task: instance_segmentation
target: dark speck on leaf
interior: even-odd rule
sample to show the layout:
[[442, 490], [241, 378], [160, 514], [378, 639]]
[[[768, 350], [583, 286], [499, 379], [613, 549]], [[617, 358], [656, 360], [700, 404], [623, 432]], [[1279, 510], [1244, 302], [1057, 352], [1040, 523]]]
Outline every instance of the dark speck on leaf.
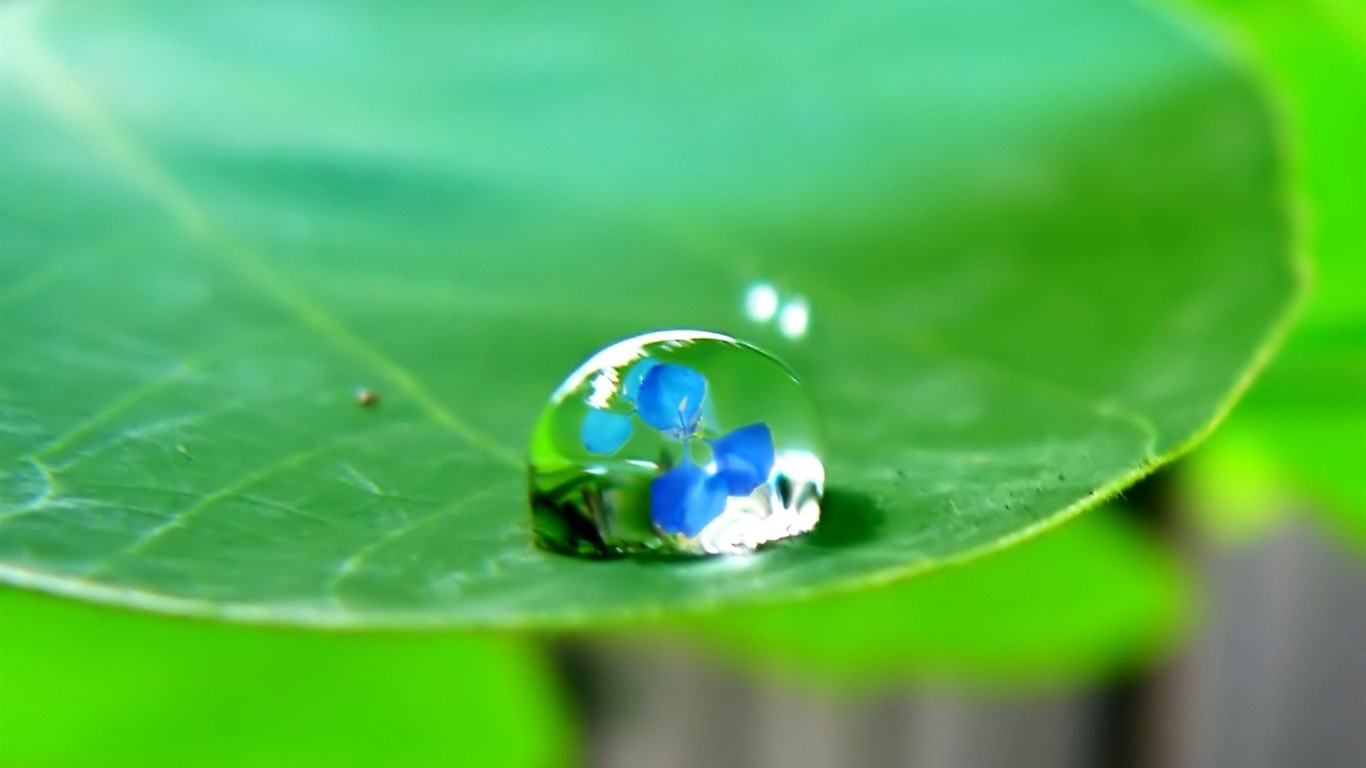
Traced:
[[362, 388], [356, 391], [356, 401], [359, 406], [364, 407], [372, 407], [378, 404], [380, 400], [378, 393], [371, 389], [367, 388]]

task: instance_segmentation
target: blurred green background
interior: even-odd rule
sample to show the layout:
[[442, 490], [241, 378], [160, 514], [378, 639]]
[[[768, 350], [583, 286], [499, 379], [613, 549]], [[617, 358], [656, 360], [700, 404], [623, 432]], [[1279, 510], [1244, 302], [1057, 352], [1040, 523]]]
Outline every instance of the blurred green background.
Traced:
[[[1361, 713], [1366, 532], [1366, 13], [1355, 3], [1174, 3], [1098, 11], [1088, 4], [929, 6], [904, 65], [954, 67], [918, 84], [831, 52], [822, 42], [847, 25], [865, 35], [901, 3], [806, 4], [764, 38], [765, 4], [655, 15], [646, 4], [527, 9], [525, 18], [492, 10], [479, 33], [435, 57], [446, 34], [421, 5], [357, 5], [335, 15], [286, 5], [209, 13], [149, 3], [69, 4], [53, 51], [35, 55], [25, 37], [49, 12], [43, 3], [3, 6], [0, 59], [9, 85], [36, 77], [53, 111], [94, 138], [72, 143], [16, 86], [1, 92], [5, 448], [25, 447], [46, 428], [12, 402], [40, 403], [44, 416], [82, 419], [166, 361], [135, 342], [164, 333], [176, 307], [227, 302], [233, 322], [193, 317], [221, 361], [169, 371], [221, 399], [224, 410], [247, 402], [262, 426], [217, 443], [181, 423], [202, 417], [203, 401], [175, 399], [173, 386], [149, 404], [170, 431], [76, 436], [104, 454], [62, 511], [85, 528], [0, 528], [9, 582], [174, 613], [272, 595], [273, 618], [366, 616], [395, 602], [427, 607], [448, 598], [459, 621], [535, 625], [545, 615], [574, 633], [356, 632], [240, 626], [156, 615], [8, 588], [0, 592], [0, 766], [203, 765], [1357, 765], [1366, 757], [1352, 714]], [[1084, 432], [1053, 394], [1019, 382], [1003, 384], [991, 410], [995, 457], [1011, 456], [1016, 436], [1053, 428], [1054, 454], [1036, 452], [992, 477], [996, 487], [956, 489], [966, 517], [936, 516], [884, 547], [915, 570], [950, 565], [898, 582], [868, 547], [834, 565], [803, 549], [770, 571], [673, 580], [624, 568], [569, 594], [555, 588], [565, 572], [531, 570], [520, 582], [521, 529], [489, 520], [471, 543], [468, 567], [490, 580], [395, 593], [384, 576], [414, 566], [421, 575], [453, 570], [442, 535], [459, 536], [464, 519], [431, 512], [432, 498], [393, 499], [384, 529], [428, 537], [426, 547], [364, 551], [362, 570], [339, 605], [317, 602], [310, 567], [374, 539], [372, 508], [282, 472], [242, 496], [248, 507], [287, 503], [328, 513], [348, 526], [272, 526], [249, 517], [159, 561], [134, 561], [108, 574], [82, 568], [165, 505], [202, 499], [214, 462], [270, 454], [273, 442], [317, 442], [261, 404], [282, 403], [291, 416], [328, 414], [350, 391], [300, 395], [329, 380], [300, 355], [263, 295], [288, 306], [368, 364], [385, 361], [356, 338], [421, 359], [443, 355], [442, 328], [422, 328], [410, 316], [412, 306], [459, 305], [479, 337], [455, 345], [465, 354], [440, 369], [443, 390], [466, 393], [479, 431], [508, 437], [471, 464], [447, 461], [452, 447], [432, 434], [400, 426], [347, 455], [416, 457], [374, 495], [520, 494], [514, 455], [530, 415], [479, 398], [537, 399], [584, 349], [558, 349], [555, 301], [586, 308], [557, 330], [563, 338], [608, 338], [638, 331], [620, 319], [681, 324], [738, 308], [736, 287], [772, 278], [784, 301], [811, 301], [811, 340], [795, 339], [771, 324], [747, 328], [806, 372], [829, 404], [844, 461], [864, 472], [842, 490], [867, 496], [846, 509], [885, 509], [908, 485], [970, 476], [970, 462], [899, 478], [888, 459], [902, 438], [896, 427], [940, 425], [946, 432], [953, 390], [977, 379], [944, 377], [927, 410], [944, 410], [943, 424], [897, 410], [960, 351], [913, 330], [998, 289], [1023, 308], [1073, 279], [1099, 316], [1136, 295], [1152, 301], [1153, 315], [1094, 334], [1093, 372], [1063, 349], [1067, 312], [983, 316], [980, 329], [949, 340], [1015, 365], [1031, 383], [1058, 370], [1104, 418], [1110, 395], [1147, 396], [1166, 440], [1201, 430], [1294, 287], [1272, 257], [1285, 246], [1276, 222], [1252, 224], [1271, 185], [1300, 222], [1298, 246], [1315, 265], [1312, 287], [1276, 354], [1214, 433], [1184, 458], [1111, 503], [1017, 543], [1017, 534], [1060, 521], [1065, 501], [1100, 502], [1098, 490], [1121, 473], [1131, 483], [1158, 456], [1119, 427]], [[1199, 322], [1144, 263], [1232, 316], [1224, 341], [1191, 343], [1183, 390], [1107, 351], [1182, 335]], [[573, 95], [582, 124], [541, 123], [560, 83], [519, 77], [528, 67], [572, 74], [606, 19], [619, 30], [612, 87]], [[244, 253], [252, 288], [231, 288], [226, 268], [194, 261], [206, 279], [180, 279], [195, 236], [238, 248], [223, 232], [268, 232], [269, 253]], [[488, 91], [429, 101], [377, 57], [410, 57], [402, 69], [477, 68], [469, 82]], [[763, 117], [746, 101], [745, 74], [759, 69], [792, 90], [756, 92], [801, 127], [800, 140], [745, 122]], [[444, 286], [430, 269], [447, 233], [436, 221], [458, 214], [472, 287]], [[331, 297], [368, 296], [342, 313], [358, 337], [258, 263], [290, 276], [328, 274]], [[612, 249], [650, 255], [566, 264], [547, 290], [527, 248]], [[686, 54], [651, 41], [703, 40], [717, 68], [688, 81], [666, 65]], [[216, 224], [126, 137], [144, 135], [174, 172], [198, 179]], [[1095, 45], [1132, 46], [1112, 53], [1112, 71], [1066, 71], [1050, 54]], [[446, 413], [399, 372], [390, 377], [381, 408]], [[216, 544], [271, 553], [254, 593], [231, 593], [241, 563]], [[146, 288], [145, 327], [109, 330], [92, 319]], [[8, 462], [3, 478], [7, 516], [33, 497], [33, 469]], [[841, 143], [840, 113], [823, 111], [816, 93], [861, 103], [858, 144]], [[471, 128], [462, 119], [459, 96], [523, 117]], [[1312, 727], [1293, 719], [1306, 688], [1338, 703]], [[1187, 114], [1210, 115], [1214, 138], [1177, 149]], [[919, 141], [940, 155], [883, 166], [886, 146]], [[722, 600], [783, 589], [790, 603], [736, 608]], [[912, 352], [884, 353], [882, 327], [906, 324]], [[665, 301], [652, 289], [673, 270], [697, 280]], [[1129, 253], [1088, 268], [1090, 249], [1139, 242]], [[418, 31], [409, 50], [373, 42], [394, 27]], [[915, 90], [916, 130], [904, 136], [900, 89]], [[155, 272], [126, 271], [105, 253], [146, 255]], [[902, 261], [884, 256], [905, 238], [934, 253]], [[1152, 149], [1179, 167], [1139, 167], [1128, 154]], [[925, 281], [913, 310], [901, 310], [899, 282]], [[526, 179], [575, 198], [574, 207], [527, 192]], [[316, 90], [292, 89], [272, 68], [295, 67]], [[363, 366], [315, 353], [363, 386]], [[1083, 128], [1088, 142], [1059, 143], [1056, 125]], [[279, 376], [263, 386], [249, 370], [262, 359]], [[639, 197], [640, 219], [616, 219], [615, 208]], [[696, 28], [677, 38], [658, 27], [692, 18]], [[991, 285], [993, 268], [1018, 267], [1009, 286]], [[681, 617], [668, 610], [724, 605], [723, 612]], [[591, 129], [623, 104], [648, 107]], [[122, 48], [170, 52], [164, 59], [116, 55]], [[138, 483], [139, 478], [185, 478], [182, 488]], [[499, 368], [499, 345], [514, 359], [546, 359]], [[620, 290], [610, 301], [592, 294], [603, 280]], [[689, 114], [687, 130], [670, 131], [670, 114]], [[771, 147], [728, 139], [774, 134]], [[843, 589], [816, 594], [840, 568]], [[404, 282], [365, 270], [382, 261]], [[506, 211], [533, 210], [538, 230]], [[909, 206], [875, 203], [894, 189]], [[1037, 62], [1002, 84], [1013, 62]]]

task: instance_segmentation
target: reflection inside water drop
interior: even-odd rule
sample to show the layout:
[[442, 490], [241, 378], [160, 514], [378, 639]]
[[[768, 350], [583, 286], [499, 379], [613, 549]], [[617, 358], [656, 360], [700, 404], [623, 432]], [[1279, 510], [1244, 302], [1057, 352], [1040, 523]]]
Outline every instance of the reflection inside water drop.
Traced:
[[669, 331], [634, 337], [600, 351], [578, 369], [558, 388], [537, 422], [530, 445], [530, 494], [536, 543], [544, 548], [589, 556], [641, 553], [719, 554], [749, 552], [765, 544], [812, 530], [819, 518], [824, 475], [815, 410], [793, 375], [777, 360], [754, 347], [723, 335], [692, 331]]

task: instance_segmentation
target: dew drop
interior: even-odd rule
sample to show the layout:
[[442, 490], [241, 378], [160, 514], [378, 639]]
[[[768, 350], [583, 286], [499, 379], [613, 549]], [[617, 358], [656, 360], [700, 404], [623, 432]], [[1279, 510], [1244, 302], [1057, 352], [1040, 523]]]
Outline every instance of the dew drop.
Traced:
[[819, 430], [814, 407], [794, 375], [777, 359], [753, 346], [719, 334], [696, 331], [664, 331], [626, 339], [596, 353], [562, 383], [536, 421], [529, 448], [529, 487], [535, 544], [545, 549], [591, 557], [654, 553], [690, 555], [750, 553], [763, 545], [810, 531], [818, 522], [825, 481]]

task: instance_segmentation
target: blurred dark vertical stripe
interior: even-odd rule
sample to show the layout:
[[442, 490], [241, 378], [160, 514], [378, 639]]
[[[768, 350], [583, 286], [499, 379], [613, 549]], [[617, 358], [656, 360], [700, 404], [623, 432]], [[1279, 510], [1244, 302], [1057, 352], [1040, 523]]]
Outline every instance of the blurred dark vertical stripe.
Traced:
[[[1117, 678], [1094, 696], [1095, 725], [1091, 733], [1091, 764], [1097, 768], [1145, 768], [1167, 765], [1158, 758], [1166, 750], [1160, 736], [1169, 731], [1171, 714], [1166, 705], [1170, 703], [1166, 694], [1171, 685], [1166, 669], [1140, 670]], [[1175, 477], [1169, 469], [1151, 475], [1130, 488], [1122, 495], [1123, 503], [1114, 506], [1172, 550], [1180, 550], [1179, 495]]]
[[566, 767], [587, 768], [601, 764], [601, 753], [605, 743], [612, 738], [610, 726], [601, 715], [606, 699], [612, 695], [596, 668], [594, 653], [590, 645], [577, 638], [544, 639], [542, 646], [557, 674], [557, 681], [564, 693], [563, 700], [568, 703], [570, 720], [578, 733], [581, 753], [563, 762]]

